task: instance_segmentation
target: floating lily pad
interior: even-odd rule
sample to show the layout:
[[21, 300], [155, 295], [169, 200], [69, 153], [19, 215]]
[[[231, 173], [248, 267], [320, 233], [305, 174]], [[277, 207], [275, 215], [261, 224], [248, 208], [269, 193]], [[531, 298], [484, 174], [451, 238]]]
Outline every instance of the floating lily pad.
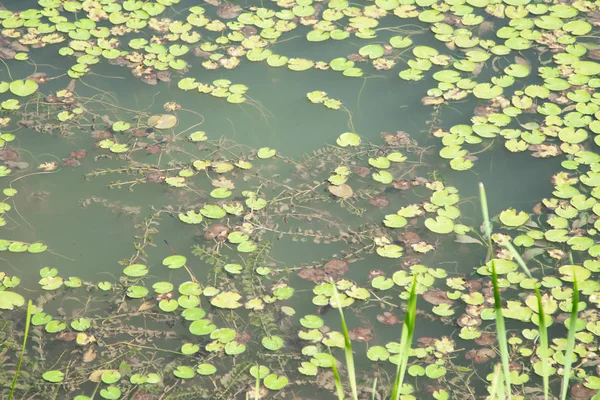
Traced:
[[173, 127], [178, 123], [176, 115], [164, 114], [156, 115], [151, 116], [148, 120], [148, 125], [156, 129], [168, 129]]
[[24, 297], [14, 292], [8, 291], [2, 290], [4, 291], [0, 291], [0, 309], [11, 310], [15, 307], [20, 307], [24, 305], [25, 301]]
[[22, 97], [28, 96], [36, 92], [38, 88], [38, 84], [34, 81], [30, 79], [25, 80], [18, 80], [11, 82], [9, 87], [12, 94]]
[[442, 216], [438, 216], [434, 218], [429, 218], [425, 220], [425, 226], [433, 232], [441, 234], [446, 234], [452, 232], [454, 229], [454, 224], [452, 219]]
[[517, 214], [516, 210], [510, 209], [505, 211], [501, 212], [500, 217], [500, 221], [505, 225], [510, 227], [514, 227], [521, 226], [529, 220], [529, 215], [524, 212], [520, 212]]
[[179, 255], [174, 255], [166, 257], [163, 261], [162, 264], [170, 269], [177, 269], [182, 267], [186, 264], [187, 260], [186, 257]]
[[288, 379], [286, 376], [282, 376], [284, 375], [279, 376], [275, 374], [270, 374], [264, 378], [263, 382], [265, 386], [266, 387], [271, 390], [279, 390], [285, 387], [288, 383]]
[[266, 147], [265, 147], [258, 150], [257, 156], [262, 159], [267, 159], [272, 157], [276, 155], [276, 151], [277, 150]]

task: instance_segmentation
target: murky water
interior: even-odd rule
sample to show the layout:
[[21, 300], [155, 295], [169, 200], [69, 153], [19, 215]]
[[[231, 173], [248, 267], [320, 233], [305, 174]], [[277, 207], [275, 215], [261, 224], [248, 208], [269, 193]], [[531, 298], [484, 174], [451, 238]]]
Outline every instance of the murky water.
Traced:
[[[28, 371], [21, 398], [47, 398], [40, 391], [51, 390], [56, 398], [153, 398], [254, 398], [252, 364], [268, 365], [274, 375], [263, 381], [266, 398], [336, 398], [333, 377], [325, 359], [330, 346], [346, 379], [340, 320], [329, 279], [335, 279], [346, 302], [344, 309], [353, 342], [361, 398], [370, 398], [374, 377], [380, 381], [373, 398], [388, 398], [398, 360], [397, 351], [412, 275], [418, 275], [419, 306], [413, 345], [424, 353], [412, 353], [402, 399], [486, 398], [494, 366], [499, 362], [497, 342], [475, 339], [495, 336], [489, 277], [479, 269], [486, 261], [478, 183], [485, 182], [491, 216], [511, 208], [531, 214], [528, 223], [511, 224], [494, 217], [494, 226], [513, 237], [530, 235], [533, 251], [525, 256], [537, 278], [554, 276], [559, 267], [597, 258], [591, 249], [543, 238], [554, 208], [532, 213], [533, 208], [561, 185], [551, 178], [565, 169], [561, 162], [595, 150], [592, 143], [547, 134], [540, 142], [525, 139], [523, 152], [508, 151], [506, 127], [531, 132], [552, 125], [529, 107], [515, 105], [521, 90], [548, 82], [538, 76], [541, 66], [555, 66], [542, 42], [535, 50], [516, 47], [496, 50], [489, 44], [447, 45], [431, 32], [444, 26], [503, 44], [506, 37], [495, 34], [544, 14], [525, 2], [506, 2], [519, 17], [495, 18], [487, 2], [417, 2], [419, 13], [439, 9], [447, 19], [399, 18], [393, 14], [412, 13], [413, 2], [384, 1], [355, 3], [296, 1], [234, 3], [202, 2], [206, 18], [196, 8], [198, 1], [13, 1], [4, 2], [2, 45], [7, 54], [0, 78], [8, 84], [0, 101], [16, 98], [11, 81], [38, 78], [39, 89], [18, 98], [21, 109], [4, 108], [4, 131], [16, 135], [1, 148], [2, 161], [13, 170], [0, 180], [9, 206], [2, 231], [8, 250], [0, 254], [0, 272], [21, 279], [15, 291], [65, 326], [58, 330], [37, 319], [23, 370]], [[522, 314], [507, 318], [514, 368], [513, 393], [526, 399], [541, 393], [542, 379], [532, 370], [539, 338], [524, 332], [535, 328], [529, 301]], [[65, 40], [42, 47], [15, 42], [26, 33], [19, 12], [28, 9], [45, 10]], [[593, 193], [574, 180], [590, 207], [572, 206], [573, 216], [560, 215], [572, 238], [594, 234]], [[490, 115], [511, 116], [506, 123], [494, 121], [494, 134], [460, 134], [466, 156], [439, 157], [450, 145], [441, 138], [457, 127], [492, 123]], [[580, 359], [592, 360], [590, 365], [577, 364], [577, 383], [589, 400], [597, 388], [592, 379], [597, 337], [580, 337]], [[531, 70], [493, 99], [471, 93], [476, 82], [495, 82], [510, 64]], [[277, 55], [323, 62], [301, 71], [249, 60], [258, 43]], [[16, 324], [2, 330], [4, 340], [22, 341], [24, 305], [0, 299], [1, 317]], [[454, 67], [465, 80], [464, 97], [426, 106], [424, 96], [441, 98], [459, 80], [435, 80], [433, 74]], [[502, 281], [504, 301], [522, 302], [534, 292], [517, 274], [516, 265]], [[248, 86], [238, 105], [214, 94], [223, 79]], [[198, 31], [203, 38], [187, 43], [191, 51], [157, 65], [171, 44], [185, 44], [181, 33]], [[352, 78], [330, 68], [331, 59], [351, 58], [363, 76]], [[349, 32], [349, 39], [310, 43], [306, 34], [318, 30]], [[552, 11], [560, 22], [586, 20], [585, 5]], [[581, 322], [595, 323], [598, 287], [590, 282], [583, 291], [591, 311]], [[40, 282], [40, 276], [79, 277], [84, 283], [80, 289]], [[119, 18], [135, 18], [136, 12], [150, 20], [152, 26], [127, 32]], [[269, 43], [270, 21], [294, 23], [298, 26]], [[574, 25], [566, 29], [592, 49], [596, 31]], [[567, 337], [562, 324], [569, 310], [566, 302], [554, 316], [553, 338]], [[531, 157], [535, 146], [543, 142], [563, 150], [559, 157]], [[306, 98], [315, 90], [342, 102], [338, 110]], [[489, 55], [470, 70], [455, 66], [475, 50]], [[402, 79], [402, 70], [416, 71], [416, 63], [431, 63], [419, 81]], [[235, 69], [209, 67], [237, 51], [241, 63]], [[184, 77], [205, 83], [212, 95], [181, 87]], [[147, 121], [153, 115], [173, 115], [176, 122], [163, 129]], [[47, 245], [44, 252], [13, 251], [7, 246], [18, 243]], [[361, 145], [340, 146], [339, 136], [347, 131], [360, 135]], [[204, 293], [177, 292], [180, 283], [197, 279]], [[161, 50], [131, 46], [133, 37], [164, 45]], [[240, 23], [215, 32], [201, 19]], [[131, 376], [158, 373], [160, 383], [141, 383]], [[113, 44], [89, 34], [93, 25], [111, 28], [103, 33]], [[185, 212], [202, 210], [203, 220], [185, 224]], [[563, 368], [563, 348], [556, 344], [552, 365]], [[450, 166], [451, 159], [474, 163], [466, 172]], [[373, 58], [396, 63], [390, 70], [375, 69]], [[389, 46], [398, 34], [413, 41], [409, 46]], [[79, 317], [91, 321], [91, 328], [78, 329], [70, 323]], [[318, 315], [326, 326], [301, 322], [305, 315]], [[587, 112], [590, 140], [599, 113]], [[430, 227], [435, 218], [448, 219], [451, 229]], [[532, 96], [537, 105], [553, 100], [572, 111], [571, 103]], [[205, 131], [208, 141], [187, 140], [192, 132]], [[208, 331], [191, 327], [198, 320], [216, 324]], [[183, 311], [203, 310], [209, 315], [187, 319]], [[396, 227], [382, 222], [398, 213], [403, 221]], [[213, 194], [218, 186], [232, 191], [230, 199]], [[543, 33], [563, 32], [549, 19]], [[193, 23], [181, 31], [172, 21], [191, 19]], [[223, 214], [210, 216], [205, 205], [218, 205]], [[172, 255], [185, 256], [181, 264], [167, 268]], [[1, 380], [8, 393], [14, 367]], [[266, 147], [277, 150], [274, 158], [255, 151]], [[143, 272], [123, 272], [131, 264], [142, 264]], [[18, 351], [6, 348], [6, 356], [12, 366]], [[240, 212], [230, 212], [224, 205], [239, 201]], [[585, 81], [570, 88], [593, 93]], [[474, 363], [472, 349], [489, 351]], [[389, 182], [371, 176], [391, 170]], [[166, 291], [152, 286], [158, 282], [175, 285]], [[263, 341], [275, 337], [285, 342], [284, 347]], [[375, 278], [394, 278], [390, 289]], [[231, 239], [234, 230], [247, 235], [242, 241]], [[402, 247], [403, 254], [394, 256], [388, 245]], [[592, 107], [599, 98], [574, 102]], [[116, 381], [103, 371], [121, 370]], [[132, 126], [122, 130], [113, 125], [121, 120]], [[551, 378], [557, 397], [560, 375]], [[95, 8], [99, 16], [95, 25], [88, 19]], [[181, 345], [200, 346], [188, 355]], [[215, 364], [215, 374], [197, 367]], [[80, 61], [87, 48], [94, 60]], [[20, 52], [28, 54], [28, 61], [13, 59]], [[484, 17], [478, 24], [466, 23], [468, 18]], [[512, 259], [498, 247], [497, 258]], [[244, 243], [259, 246], [253, 251], [243, 250]], [[82, 149], [88, 152], [79, 158], [70, 153]], [[131, 74], [136, 69], [145, 71], [142, 79]], [[124, 151], [115, 151], [114, 143], [127, 145]], [[416, 204], [413, 216], [401, 212]], [[290, 383], [280, 386], [279, 376], [286, 376]], [[560, 258], [548, 250], [565, 249]], [[486, 106], [494, 109], [486, 114], [476, 110]], [[338, 259], [340, 271], [327, 264]], [[347, 22], [366, 14], [367, 21]], [[252, 169], [236, 164], [250, 160]], [[386, 353], [378, 360], [372, 349]], [[253, 198], [267, 200], [260, 208]], [[530, 382], [514, 383], [524, 375]], [[72, 115], [62, 122], [60, 112]], [[235, 33], [243, 36], [225, 43]], [[0, 289], [14, 291], [6, 282]], [[210, 160], [204, 167], [193, 162]]]

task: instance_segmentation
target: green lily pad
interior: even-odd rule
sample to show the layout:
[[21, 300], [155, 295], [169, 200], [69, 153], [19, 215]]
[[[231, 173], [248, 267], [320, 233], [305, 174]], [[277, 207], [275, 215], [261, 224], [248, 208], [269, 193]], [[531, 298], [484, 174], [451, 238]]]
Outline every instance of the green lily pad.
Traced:
[[219, 219], [225, 217], [226, 213], [226, 211], [221, 207], [220, 206], [207, 204], [200, 209], [200, 213], [205, 217], [213, 219]]
[[282, 376], [284, 375], [279, 376], [275, 374], [270, 374], [264, 378], [263, 382], [265, 386], [266, 387], [271, 390], [279, 390], [285, 387], [288, 383], [288, 379], [286, 376]]
[[142, 286], [135, 285], [128, 288], [126, 293], [128, 297], [136, 299], [138, 298], [142, 298], [148, 295], [149, 290]]
[[261, 342], [261, 343], [265, 348], [269, 350], [274, 351], [280, 350], [283, 346], [284, 342], [282, 338], [278, 336], [272, 336], [268, 337], [264, 337]]
[[367, 357], [372, 361], [385, 361], [390, 357], [390, 353], [389, 352], [385, 347], [381, 346], [371, 346], [367, 352]]
[[359, 54], [364, 57], [367, 57], [371, 59], [375, 59], [380, 57], [383, 56], [384, 52], [384, 48], [380, 45], [372, 44], [361, 47], [359, 50]]
[[493, 85], [486, 83], [480, 83], [475, 86], [473, 90], [473, 94], [478, 98], [483, 99], [492, 99], [499, 96], [503, 94], [503, 89], [501, 86]]
[[206, 376], [215, 374], [217, 370], [217, 369], [214, 365], [207, 363], [203, 363], [198, 365], [196, 372], [200, 375]]
[[526, 223], [529, 219], [529, 215], [524, 212], [520, 212], [517, 214], [516, 210], [512, 209], [502, 211], [499, 217], [500, 221], [505, 225], [511, 227], [517, 227], [522, 225]]
[[189, 329], [190, 333], [199, 336], [203, 336], [211, 334], [217, 327], [208, 320], [204, 319], [198, 319], [200, 320], [195, 320], [190, 324]]
[[185, 366], [178, 366], [173, 372], [173, 373], [177, 378], [184, 379], [190, 379], [194, 377], [195, 375], [195, 371], [191, 367]]
[[203, 218], [202, 214], [198, 212], [198, 213], [192, 210], [190, 210], [184, 214], [182, 213], [178, 214], [178, 218], [183, 222], [190, 224], [198, 224], [202, 222]]
[[378, 247], [376, 251], [378, 255], [379, 255], [386, 258], [400, 258], [403, 254], [403, 249], [401, 246], [393, 244], [389, 244], [391, 245], [387, 245], [379, 247]]
[[124, 274], [131, 277], [140, 277], [145, 275], [149, 272], [146, 266], [142, 264], [134, 264], [125, 268], [123, 271]]
[[385, 157], [379, 157], [375, 158], [369, 158], [368, 163], [372, 166], [380, 169], [384, 169], [389, 168], [391, 164], [389, 159]]
[[163, 258], [162, 264], [170, 269], [177, 269], [182, 267], [186, 264], [187, 260], [185, 256], [178, 255], [167, 256], [164, 260]]
[[25, 301], [24, 297], [17, 293], [4, 290], [0, 291], [0, 309], [11, 310], [15, 307], [19, 307], [24, 305]]
[[241, 307], [243, 305], [239, 301], [242, 297], [239, 293], [233, 292], [223, 292], [213, 297], [212, 297], [210, 301], [213, 306], [220, 308], [229, 309], [233, 309]]
[[45, 372], [42, 376], [42, 378], [48, 382], [55, 383], [59, 383], [63, 381], [64, 379], [64, 374], [62, 371], [56, 370], [52, 370]]
[[429, 218], [425, 220], [425, 226], [433, 232], [441, 234], [446, 234], [454, 231], [454, 222], [449, 217], [438, 216], [434, 218]]
[[321, 328], [324, 324], [323, 320], [319, 317], [314, 315], [307, 315], [300, 319], [300, 323], [303, 327], [311, 329], [316, 329]]
[[403, 217], [397, 214], [387, 214], [383, 222], [385, 226], [392, 228], [400, 228], [406, 226], [407, 222], [406, 218]]
[[244, 253], [249, 253], [254, 251], [257, 249], [257, 245], [253, 242], [249, 240], [238, 244], [237, 249], [237, 251]]
[[354, 147], [359, 146], [361, 142], [360, 136], [354, 133], [348, 132], [341, 134], [336, 141], [337, 144], [342, 147], [349, 147], [347, 146]]
[[36, 92], [38, 88], [38, 84], [32, 80], [29, 79], [25, 80], [18, 80], [11, 82], [9, 88], [12, 94], [17, 96], [24, 97], [28, 96]]
[[276, 155], [276, 151], [277, 150], [266, 147], [265, 147], [258, 150], [257, 157], [263, 159], [267, 159], [272, 157]]

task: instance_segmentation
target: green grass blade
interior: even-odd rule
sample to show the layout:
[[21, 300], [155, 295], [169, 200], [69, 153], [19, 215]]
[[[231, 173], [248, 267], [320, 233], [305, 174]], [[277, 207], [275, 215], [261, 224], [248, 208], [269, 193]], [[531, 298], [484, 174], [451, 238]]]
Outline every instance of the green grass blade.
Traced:
[[578, 286], [576, 276], [574, 276], [573, 283], [573, 292], [572, 306], [568, 331], [567, 344], [567, 350], [565, 356], [564, 374], [563, 377], [561, 391], [561, 400], [566, 400], [573, 360], [573, 355], [575, 340], [576, 323], [578, 316], [578, 305], [579, 299]]
[[399, 359], [391, 399], [394, 400], [398, 400], [400, 396], [400, 392], [403, 384], [405, 372], [407, 368], [409, 355], [415, 328], [417, 296], [416, 294], [417, 276], [415, 275], [411, 288], [408, 303], [401, 335]]
[[336, 365], [336, 361], [331, 352], [331, 350], [328, 346], [329, 353], [331, 357], [332, 366], [332, 370], [334, 377], [334, 381], [338, 398], [338, 400], [345, 400], [345, 397], [343, 388], [340, 375]]
[[259, 400], [260, 398], [260, 368], [258, 363], [256, 364], [257, 370], [255, 382], [255, 400]]
[[521, 256], [514, 246], [509, 242], [507, 241], [501, 244], [508, 249], [519, 265], [529, 278], [533, 279], [533, 277], [525, 262], [522, 258]]
[[491, 257], [492, 253], [492, 245], [491, 238], [492, 232], [488, 209], [487, 198], [485, 190], [483, 183], [479, 183], [480, 200], [482, 212], [486, 234], [486, 238], [488, 242], [488, 253]]
[[490, 391], [490, 397], [489, 395], [490, 400], [503, 400], [505, 399], [503, 383], [503, 377], [502, 370], [500, 364], [496, 364], [494, 367], [494, 373], [492, 379]]
[[497, 339], [501, 357], [504, 379], [506, 386], [507, 396], [509, 400], [512, 398], [511, 392], [509, 354], [508, 352], [506, 331], [504, 319], [502, 312], [502, 306], [498, 283], [497, 275], [494, 261], [492, 259], [492, 277], [494, 300], [494, 305], [496, 324]]
[[539, 319], [538, 319], [541, 355], [540, 360], [542, 367], [543, 388], [544, 394], [544, 399], [548, 400], [549, 392], [549, 360], [548, 355], [549, 351], [548, 344], [548, 336], [546, 324], [545, 315], [542, 302], [541, 295], [538, 288], [536, 286], [535, 291], [537, 300], [539, 315], [538, 313]]
[[21, 368], [26, 346], [30, 325], [32, 309], [32, 302], [30, 299], [27, 306], [25, 328], [21, 351], [18, 362], [16, 371], [12, 383], [8, 398], [8, 400], [12, 400], [16, 386], [17, 381]]
[[355, 365], [354, 361], [351, 341], [348, 330], [341, 304], [339, 298], [339, 293], [336, 286], [335, 282], [331, 280], [334, 290], [334, 297], [337, 304], [340, 315], [342, 328], [344, 339], [345, 344], [344, 349], [345, 351], [346, 365], [348, 372], [348, 378], [353, 400], [358, 400], [358, 395], [356, 378]]
[[375, 400], [377, 384], [377, 378], [375, 378], [373, 383], [372, 392], [371, 400]]
[[[548, 400], [549, 396], [549, 360], [548, 356], [549, 350], [548, 337], [545, 312], [543, 310], [542, 298], [538, 287], [535, 287], [535, 293], [539, 312], [538, 317], [540, 344], [541, 353], [540, 360], [542, 368], [544, 399]], [[533, 279], [532, 275], [525, 262], [516, 249], [511, 243], [507, 241], [501, 245], [507, 248], [519, 265], [529, 278]]]
[[495, 316], [496, 322], [496, 330], [502, 365], [503, 373], [507, 391], [506, 395], [509, 400], [512, 399], [510, 378], [509, 357], [507, 345], [507, 338], [504, 320], [502, 313], [502, 306], [498, 283], [498, 279], [495, 266], [493, 259], [493, 252], [491, 236], [492, 231], [487, 202], [487, 198], [484, 185], [481, 182], [479, 185], [480, 199], [483, 219], [486, 233], [486, 237], [488, 244], [488, 257], [491, 261]]

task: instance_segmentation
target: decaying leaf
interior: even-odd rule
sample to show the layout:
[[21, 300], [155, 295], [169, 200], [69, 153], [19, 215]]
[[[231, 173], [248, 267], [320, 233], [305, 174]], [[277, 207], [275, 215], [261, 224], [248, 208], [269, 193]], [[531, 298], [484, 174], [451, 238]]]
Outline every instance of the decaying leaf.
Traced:
[[342, 185], [329, 185], [328, 189], [330, 193], [337, 197], [345, 198], [349, 198], [353, 195], [353, 191], [351, 187], [349, 185], [345, 184], [340, 184]]

